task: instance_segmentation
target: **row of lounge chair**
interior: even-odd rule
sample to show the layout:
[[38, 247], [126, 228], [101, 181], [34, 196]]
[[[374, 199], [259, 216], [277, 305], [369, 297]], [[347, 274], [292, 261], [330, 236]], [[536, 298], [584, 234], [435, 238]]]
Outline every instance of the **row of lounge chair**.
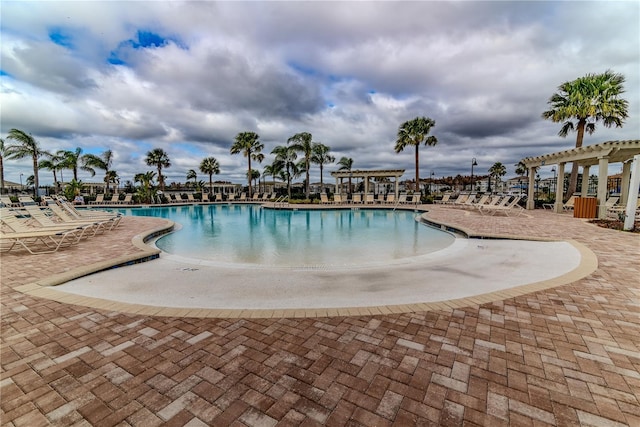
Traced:
[[340, 194], [334, 194], [332, 202], [325, 193], [321, 193], [321, 204], [397, 204], [417, 204], [420, 200], [420, 195], [414, 195], [400, 194], [396, 201], [395, 194], [391, 193], [387, 194], [386, 197], [380, 193], [377, 197], [373, 194], [366, 194], [363, 199], [363, 194], [353, 194], [350, 200], [346, 195]]
[[520, 216], [525, 210], [519, 204], [523, 197], [518, 196], [481, 195], [477, 200], [475, 195], [460, 194], [455, 200], [450, 200], [450, 197], [445, 197], [436, 203], [448, 206], [474, 210], [483, 215], [493, 215], [500, 213], [509, 216], [513, 215]]
[[59, 249], [73, 245], [84, 239], [90, 238], [114, 229], [120, 222], [122, 215], [103, 211], [80, 211], [64, 199], [43, 198], [45, 205], [41, 206], [28, 197], [20, 197], [20, 207], [7, 205], [4, 200], [0, 200], [0, 252], [7, 252], [22, 248], [32, 254], [43, 254], [55, 252]]

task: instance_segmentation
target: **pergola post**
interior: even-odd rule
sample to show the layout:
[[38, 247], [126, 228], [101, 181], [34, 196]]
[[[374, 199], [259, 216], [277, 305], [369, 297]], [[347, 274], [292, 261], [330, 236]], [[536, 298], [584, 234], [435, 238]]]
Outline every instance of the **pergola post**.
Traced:
[[[607, 191], [608, 169], [608, 156], [598, 157], [598, 166], [599, 164], [598, 179], [597, 195], [598, 203], [598, 219], [605, 219], [607, 214], [606, 209], [605, 203], [607, 198]], [[584, 182], [584, 176], [583, 179]]]
[[623, 228], [624, 230], [629, 231], [633, 229], [635, 221], [635, 214], [638, 196], [638, 189], [640, 185], [640, 154], [634, 156], [632, 164], [630, 167], [632, 171], [630, 173], [630, 186], [629, 197], [626, 204], [626, 215]]
[[368, 190], [369, 178], [367, 174], [364, 174], [364, 180], [365, 178], [364, 187], [364, 194], [365, 200], [368, 193]]
[[535, 210], [535, 179], [536, 167], [529, 167], [529, 179], [526, 206], [527, 210]]
[[623, 163], [622, 177], [620, 193], [620, 204], [622, 205], [626, 204], [626, 203], [629, 198], [629, 187], [631, 174], [631, 170], [632, 160], [630, 160]]
[[556, 197], [555, 201], [554, 210], [557, 213], [562, 213], [563, 209], [564, 185], [564, 175], [565, 163], [563, 162], [558, 164], [557, 178], [556, 185]]
[[583, 166], [582, 180], [581, 191], [581, 197], [587, 197], [588, 195], [589, 179], [589, 172], [590, 166], [586, 165], [587, 166]]

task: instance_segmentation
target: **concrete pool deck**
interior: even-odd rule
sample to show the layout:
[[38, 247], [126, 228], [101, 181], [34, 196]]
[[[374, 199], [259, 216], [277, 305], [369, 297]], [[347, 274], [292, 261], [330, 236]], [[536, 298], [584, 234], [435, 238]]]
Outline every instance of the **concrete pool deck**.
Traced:
[[638, 235], [603, 229], [566, 215], [534, 210], [519, 218], [485, 217], [457, 209], [431, 206], [430, 219], [462, 228], [471, 234], [544, 238], [573, 241], [590, 249], [598, 259], [597, 269], [586, 276], [557, 286], [483, 302], [430, 306], [423, 311], [342, 317], [252, 319], [248, 317], [216, 319], [124, 313], [107, 305], [98, 308], [41, 298], [30, 291], [60, 293], [38, 285], [82, 267], [95, 266], [110, 258], [134, 256], [142, 251], [130, 240], [141, 231], [163, 226], [160, 219], [127, 218], [116, 233], [106, 234], [50, 255], [2, 254], [1, 420], [3, 425], [246, 425], [490, 425], [640, 425], [640, 266], [640, 239]]

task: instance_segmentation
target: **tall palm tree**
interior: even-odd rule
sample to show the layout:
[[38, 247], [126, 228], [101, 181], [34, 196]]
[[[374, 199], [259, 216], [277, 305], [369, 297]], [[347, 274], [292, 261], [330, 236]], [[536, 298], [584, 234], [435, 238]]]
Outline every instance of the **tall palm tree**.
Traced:
[[0, 138], [0, 194], [4, 194], [5, 185], [4, 180], [4, 174], [3, 159], [5, 155], [5, 143], [4, 139]]
[[108, 149], [99, 156], [94, 154], [87, 154], [83, 155], [81, 159], [84, 165], [85, 170], [92, 169], [95, 175], [95, 169], [99, 169], [105, 171], [105, 176], [104, 181], [106, 184], [106, 192], [109, 193], [109, 184], [111, 181], [107, 179], [107, 175], [109, 175], [113, 160], [113, 152]]
[[331, 148], [321, 143], [313, 143], [313, 152], [311, 158], [311, 162], [319, 165], [320, 171], [320, 183], [321, 191], [324, 192], [323, 179], [323, 168], [325, 164], [329, 164], [335, 162], [335, 157], [329, 154]]
[[219, 162], [213, 157], [209, 157], [202, 160], [199, 167], [201, 172], [209, 175], [209, 194], [212, 194], [212, 174], [219, 174], [220, 172]]
[[282, 172], [286, 178], [288, 195], [289, 199], [291, 198], [291, 180], [299, 175], [300, 169], [297, 162], [297, 151], [293, 146], [285, 145], [283, 146], [276, 146], [271, 153], [275, 155], [274, 167]]
[[[507, 171], [505, 166], [500, 162], [496, 162], [488, 170], [490, 179], [492, 177], [494, 178], [496, 183], [500, 181], [502, 176], [506, 175]], [[491, 191], [491, 188], [489, 184], [489, 189], [487, 190]]]
[[28, 134], [21, 130], [15, 128], [10, 130], [8, 135], [7, 140], [12, 140], [16, 142], [16, 144], [5, 147], [6, 159], [19, 159], [27, 157], [32, 157], [34, 176], [34, 196], [37, 196], [37, 190], [39, 186], [38, 169], [38, 159], [46, 152], [41, 149], [39, 144], [35, 138], [30, 134]]
[[[585, 131], [591, 135], [595, 130], [597, 121], [601, 121], [605, 127], [622, 127], [623, 122], [628, 116], [628, 101], [619, 97], [624, 91], [625, 76], [608, 70], [601, 74], [590, 74], [572, 81], [565, 82], [558, 87], [558, 91], [551, 96], [547, 104], [551, 104], [551, 109], [542, 113], [542, 118], [551, 120], [556, 123], [564, 122], [558, 134], [562, 137], [566, 137], [570, 131], [576, 130], [577, 134], [575, 147], [578, 148], [582, 146]], [[575, 191], [577, 184], [578, 164], [574, 162], [572, 168], [567, 197], [571, 196]]]
[[255, 160], [259, 163], [263, 162], [264, 156], [261, 152], [264, 146], [259, 140], [259, 135], [254, 132], [241, 132], [236, 135], [234, 142], [230, 150], [230, 154], [237, 154], [242, 153], [248, 160], [248, 184], [249, 196], [252, 197], [251, 172], [251, 160]]
[[95, 175], [95, 170], [91, 166], [87, 166], [84, 162], [84, 159], [82, 155], [82, 148], [78, 147], [73, 151], [67, 150], [61, 152], [63, 159], [62, 163], [64, 168], [72, 170], [73, 174], [73, 179], [78, 180], [78, 168], [88, 172], [93, 176]]
[[310, 192], [309, 174], [311, 159], [313, 154], [313, 150], [312, 135], [307, 132], [302, 132], [294, 135], [288, 139], [287, 144], [291, 145], [295, 150], [301, 153], [304, 157], [304, 166], [306, 174], [305, 187], [305, 195], [308, 200]]
[[416, 117], [415, 119], [404, 122], [398, 129], [397, 138], [395, 148], [395, 153], [400, 153], [406, 147], [411, 145], [415, 147], [415, 174], [416, 179], [415, 184], [415, 191], [419, 191], [419, 147], [422, 143], [426, 146], [433, 146], [437, 144], [437, 138], [434, 136], [428, 136], [431, 128], [435, 126], [435, 121], [427, 117]]
[[165, 187], [165, 182], [164, 177], [162, 174], [162, 168], [169, 168], [171, 164], [168, 154], [164, 150], [160, 148], [155, 148], [147, 153], [147, 156], [145, 160], [148, 166], [156, 166], [157, 168], [158, 179], [161, 191], [164, 191]]
[[[351, 172], [353, 164], [353, 160], [352, 158], [342, 157], [338, 162], [339, 167], [338, 171], [344, 171]], [[351, 194], [352, 186], [351, 176], [349, 176], [349, 194]]]
[[254, 188], [258, 189], [258, 193], [259, 192], [259, 188], [258, 181], [261, 176], [260, 172], [256, 169], [252, 169], [251, 172], [251, 178], [254, 183]]

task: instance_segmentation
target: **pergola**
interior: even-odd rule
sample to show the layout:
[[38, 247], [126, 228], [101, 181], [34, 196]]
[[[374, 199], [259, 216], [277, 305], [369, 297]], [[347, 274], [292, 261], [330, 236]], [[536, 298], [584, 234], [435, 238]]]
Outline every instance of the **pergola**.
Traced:
[[[604, 203], [607, 197], [607, 187], [608, 167], [609, 163], [623, 163], [622, 181], [620, 199], [622, 205], [626, 205], [631, 193], [637, 195], [638, 188], [630, 189], [631, 171], [631, 164], [634, 156], [640, 154], [640, 140], [626, 140], [622, 141], [611, 141], [533, 157], [528, 157], [522, 160], [524, 164], [529, 170], [529, 175], [527, 209], [535, 209], [534, 193], [535, 189], [534, 183], [535, 171], [539, 166], [558, 165], [558, 179], [564, 180], [565, 163], [577, 163], [582, 169], [583, 178], [581, 192], [583, 196], [587, 195], [589, 180], [584, 178], [589, 176], [589, 170], [591, 166], [598, 165], [598, 176], [597, 197], [598, 211], [597, 216], [602, 219], [606, 218], [606, 207]], [[555, 212], [562, 212], [563, 200], [563, 185], [556, 185], [557, 190], [554, 208]]]
[[362, 178], [364, 181], [364, 193], [368, 195], [369, 189], [369, 178], [389, 178], [394, 177], [395, 191], [394, 192], [397, 199], [399, 192], [399, 178], [404, 174], [405, 170], [403, 169], [398, 170], [364, 170], [336, 171], [330, 173], [336, 180], [336, 187], [335, 192], [338, 193], [344, 179]]

